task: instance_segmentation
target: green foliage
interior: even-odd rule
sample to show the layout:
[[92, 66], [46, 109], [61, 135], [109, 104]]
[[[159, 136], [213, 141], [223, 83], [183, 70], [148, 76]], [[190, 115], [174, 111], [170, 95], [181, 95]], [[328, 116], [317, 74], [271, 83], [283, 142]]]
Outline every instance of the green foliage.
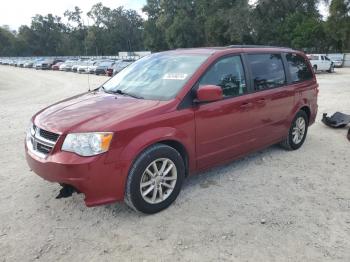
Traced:
[[330, 13], [329, 19], [327, 20], [326, 27], [326, 32], [331, 36], [334, 41], [335, 45], [332, 47], [336, 50], [342, 51], [345, 50], [350, 50], [350, 0], [332, 0], [329, 11]]
[[16, 40], [14, 35], [6, 29], [0, 28], [0, 56], [11, 55], [16, 55], [15, 48], [15, 42]]

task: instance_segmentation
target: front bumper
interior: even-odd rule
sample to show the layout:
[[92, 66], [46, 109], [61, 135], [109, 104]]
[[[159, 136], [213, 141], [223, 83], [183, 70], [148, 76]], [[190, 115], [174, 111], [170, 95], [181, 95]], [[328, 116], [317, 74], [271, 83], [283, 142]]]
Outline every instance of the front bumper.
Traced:
[[339, 67], [338, 68], [343, 66], [343, 62], [341, 61], [335, 61], [334, 64], [335, 67]]
[[110, 163], [106, 162], [107, 154], [91, 157], [82, 157], [75, 154], [54, 149], [46, 158], [39, 157], [28, 149], [26, 142], [25, 144], [26, 160], [31, 170], [44, 179], [51, 182], [67, 184], [72, 186], [85, 195], [84, 201], [87, 206], [93, 206], [110, 203], [123, 200], [124, 196], [124, 180], [122, 176], [122, 167], [115, 162]]

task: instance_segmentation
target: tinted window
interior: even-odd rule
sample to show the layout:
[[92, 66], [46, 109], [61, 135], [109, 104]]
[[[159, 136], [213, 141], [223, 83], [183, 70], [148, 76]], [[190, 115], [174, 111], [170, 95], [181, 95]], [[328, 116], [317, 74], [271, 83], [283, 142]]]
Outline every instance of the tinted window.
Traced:
[[302, 56], [295, 54], [288, 53], [286, 56], [287, 61], [289, 66], [289, 70], [291, 77], [292, 82], [298, 82], [308, 80], [313, 78], [313, 76], [312, 72], [308, 66], [307, 62], [305, 60]]
[[229, 97], [238, 96], [243, 94], [247, 92], [246, 86], [246, 82], [243, 68], [242, 63], [240, 56], [230, 56], [222, 59], [215, 63], [205, 74], [200, 81], [198, 85], [216, 85], [222, 87], [224, 97]]
[[252, 72], [252, 76], [254, 83], [254, 87], [255, 91], [265, 90], [281, 86], [286, 83], [286, 78], [283, 65], [282, 59], [280, 54], [253, 54], [248, 56], [248, 62], [250, 66]]

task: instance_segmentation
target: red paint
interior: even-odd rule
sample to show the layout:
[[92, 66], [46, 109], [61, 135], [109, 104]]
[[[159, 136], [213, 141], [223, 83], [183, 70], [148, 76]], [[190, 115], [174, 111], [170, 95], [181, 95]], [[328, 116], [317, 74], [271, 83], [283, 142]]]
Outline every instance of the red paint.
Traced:
[[[72, 185], [85, 194], [86, 205], [91, 206], [123, 200], [125, 184], [129, 170], [137, 155], [150, 145], [164, 141], [175, 141], [183, 145], [187, 152], [189, 173], [191, 174], [237, 158], [280, 141], [287, 136], [290, 125], [297, 111], [306, 106], [310, 111], [310, 125], [316, 118], [318, 85], [315, 78], [305, 82], [208, 103], [196, 103], [183, 109], [178, 108], [185, 96], [211, 64], [219, 58], [228, 54], [263, 52], [292, 52], [288, 49], [264, 48], [208, 48], [206, 49], [189, 49], [170, 51], [180, 53], [204, 53], [211, 54], [207, 60], [195, 73], [184, 86], [175, 99], [168, 101], [153, 101], [136, 99], [129, 97], [107, 94], [103, 92], [93, 92], [82, 94], [55, 104], [37, 113], [32, 119], [37, 127], [61, 134], [53, 150], [45, 159], [39, 158], [26, 149], [26, 158], [31, 169], [46, 180]], [[67, 132], [89, 132], [104, 131], [115, 132], [109, 151], [98, 156], [90, 157], [82, 157], [72, 153], [60, 151]], [[200, 100], [210, 100], [221, 95], [211, 87], [207, 87], [197, 93]], [[292, 51], [304, 57], [303, 53]]]
[[112, 68], [108, 68], [106, 71], [106, 75], [111, 77], [113, 74], [113, 69]]
[[208, 85], [204, 86], [201, 86], [197, 91], [197, 98], [199, 102], [211, 102], [221, 100], [223, 99], [223, 92], [221, 88], [221, 87], [213, 85]]

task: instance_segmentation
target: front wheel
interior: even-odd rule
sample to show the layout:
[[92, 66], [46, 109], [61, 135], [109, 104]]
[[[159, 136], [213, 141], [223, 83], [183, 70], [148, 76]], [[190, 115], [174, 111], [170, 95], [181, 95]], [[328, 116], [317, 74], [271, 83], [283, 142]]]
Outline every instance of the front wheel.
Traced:
[[150, 214], [156, 213], [170, 206], [175, 200], [180, 192], [185, 173], [185, 167], [183, 159], [177, 150], [169, 146], [162, 144], [155, 144], [141, 153], [134, 163], [129, 173], [126, 186], [125, 203], [135, 210], [145, 213]]
[[332, 63], [330, 67], [328, 71], [327, 69], [327, 72], [332, 73], [334, 72], [334, 66]]
[[288, 150], [296, 150], [300, 148], [303, 144], [306, 138], [307, 133], [308, 129], [308, 124], [309, 122], [307, 114], [303, 111], [299, 111], [296, 115], [292, 122], [287, 138], [280, 143], [282, 147]]

